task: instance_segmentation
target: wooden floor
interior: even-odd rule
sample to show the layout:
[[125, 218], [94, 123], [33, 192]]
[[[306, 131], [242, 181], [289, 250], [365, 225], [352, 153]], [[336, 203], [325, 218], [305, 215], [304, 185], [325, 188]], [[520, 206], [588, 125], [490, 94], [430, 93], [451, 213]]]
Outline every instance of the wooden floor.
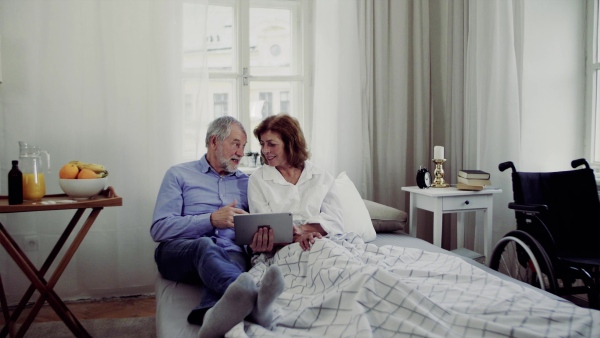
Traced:
[[[156, 303], [153, 295], [145, 295], [141, 296], [116, 298], [105, 299], [93, 301], [83, 301], [65, 302], [67, 306], [79, 320], [89, 319], [110, 318], [147, 317], [155, 317], [156, 309]], [[39, 322], [56, 321], [60, 320], [52, 308], [46, 303], [35, 318], [35, 322]], [[29, 307], [19, 317], [18, 323], [22, 322], [29, 312]], [[0, 318], [0, 326], [5, 324], [3, 318]]]
[[[154, 295], [145, 295], [141, 296], [105, 299], [93, 301], [85, 301], [65, 302], [67, 306], [75, 315], [80, 320], [89, 319], [112, 318], [147, 317], [153, 317], [156, 313], [156, 304]], [[36, 317], [34, 322], [41, 322], [56, 321], [60, 320], [51, 307], [46, 304], [42, 308]], [[564, 297], [580, 306], [587, 307], [587, 300], [579, 297]], [[18, 323], [22, 322], [29, 312], [29, 308], [24, 311], [19, 318]], [[0, 327], [4, 325], [4, 320], [0, 317]]]

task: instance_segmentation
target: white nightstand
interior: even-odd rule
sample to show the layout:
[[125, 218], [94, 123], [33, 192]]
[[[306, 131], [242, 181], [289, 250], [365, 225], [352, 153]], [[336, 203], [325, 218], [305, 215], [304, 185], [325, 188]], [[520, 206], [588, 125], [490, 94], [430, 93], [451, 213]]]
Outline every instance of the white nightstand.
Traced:
[[417, 215], [417, 209], [422, 209], [430, 211], [434, 213], [433, 236], [433, 244], [441, 248], [442, 232], [442, 215], [446, 213], [457, 213], [457, 248], [464, 248], [464, 212], [479, 211], [483, 211], [484, 215], [483, 233], [484, 241], [484, 253], [486, 261], [490, 260], [492, 247], [492, 227], [493, 205], [493, 194], [502, 193], [502, 189], [491, 188], [478, 191], [469, 191], [459, 190], [454, 187], [442, 188], [433, 188], [421, 189], [416, 186], [410, 187], [402, 187], [401, 189], [410, 193], [409, 226], [409, 231], [410, 235], [416, 237]]

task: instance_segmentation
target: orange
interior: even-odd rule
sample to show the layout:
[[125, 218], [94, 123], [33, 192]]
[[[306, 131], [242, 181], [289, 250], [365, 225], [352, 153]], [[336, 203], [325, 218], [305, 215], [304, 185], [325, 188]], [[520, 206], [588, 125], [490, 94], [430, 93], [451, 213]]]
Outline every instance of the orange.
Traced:
[[77, 179], [97, 179], [98, 177], [98, 175], [93, 171], [91, 169], [83, 168], [79, 173], [77, 176]]
[[59, 174], [59, 178], [64, 179], [76, 179], [79, 172], [79, 168], [74, 164], [69, 163], [67, 164], [66, 164], [60, 169]]

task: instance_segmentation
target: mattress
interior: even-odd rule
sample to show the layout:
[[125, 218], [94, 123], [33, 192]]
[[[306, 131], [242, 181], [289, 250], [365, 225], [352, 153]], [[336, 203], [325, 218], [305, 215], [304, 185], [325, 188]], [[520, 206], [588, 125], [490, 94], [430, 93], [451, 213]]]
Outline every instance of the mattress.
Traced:
[[468, 257], [462, 256], [452, 251], [448, 251], [438, 247], [428, 242], [411, 236], [403, 232], [398, 231], [393, 233], [379, 233], [376, 239], [370, 243], [380, 246], [388, 245], [392, 245], [419, 249], [427, 251], [443, 253], [456, 256], [477, 267], [489, 273], [502, 279], [519, 283], [526, 287], [533, 289], [555, 299], [561, 299], [558, 296], [533, 287], [527, 284], [515, 280], [501, 273], [490, 268], [483, 264]]
[[[198, 337], [199, 326], [188, 324], [187, 317], [191, 310], [198, 304], [202, 294], [202, 288], [198, 285], [193, 285], [166, 280], [159, 275], [157, 275], [155, 283], [156, 297], [156, 323], [157, 337], [171, 338], [182, 337]], [[513, 280], [509, 277], [504, 275], [468, 258], [460, 256], [448, 251], [435, 246], [428, 242], [408, 235], [402, 232], [396, 232], [392, 233], [379, 233], [374, 241], [370, 243], [381, 247], [389, 245], [407, 248], [413, 248], [438, 253], [442, 253], [459, 257], [469, 264], [474, 266], [502, 279], [516, 282], [523, 285], [524, 287], [533, 289], [537, 292], [544, 294], [553, 299], [561, 299], [556, 296], [522, 283]]]

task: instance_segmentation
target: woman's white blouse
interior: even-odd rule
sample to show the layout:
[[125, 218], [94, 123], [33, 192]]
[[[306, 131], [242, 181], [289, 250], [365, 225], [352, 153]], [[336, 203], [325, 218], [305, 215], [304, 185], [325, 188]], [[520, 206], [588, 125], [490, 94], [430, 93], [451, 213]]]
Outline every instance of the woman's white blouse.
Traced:
[[320, 168], [307, 161], [299, 179], [296, 185], [287, 182], [275, 167], [264, 165], [258, 169], [250, 176], [248, 184], [248, 199], [250, 213], [292, 212], [295, 225], [310, 223], [318, 223], [330, 235], [344, 233], [342, 221], [341, 203], [336, 191], [334, 177]]

